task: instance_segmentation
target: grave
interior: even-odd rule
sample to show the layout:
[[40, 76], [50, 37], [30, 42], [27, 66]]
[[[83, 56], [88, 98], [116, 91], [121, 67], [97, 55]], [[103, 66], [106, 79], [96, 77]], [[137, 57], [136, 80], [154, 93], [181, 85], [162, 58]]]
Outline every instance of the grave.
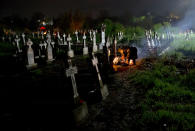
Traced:
[[70, 34], [69, 34], [67, 39], [69, 48], [68, 52], [68, 56], [71, 58], [75, 57], [74, 56], [74, 52], [71, 48], [71, 42], [72, 38], [70, 36]]
[[84, 42], [83, 55], [88, 55], [88, 47], [86, 45], [86, 37], [85, 32], [83, 38]]
[[108, 90], [107, 85], [103, 85], [103, 84], [100, 73], [98, 67], [97, 63], [98, 65], [98, 61], [97, 57], [94, 56], [94, 53], [92, 54], [93, 56], [92, 62], [96, 69], [97, 73], [100, 86], [101, 96], [102, 94], [102, 98], [104, 101], [109, 94]]
[[27, 67], [26, 65], [27, 69], [31, 69], [37, 67], [37, 65], [34, 60], [34, 53], [32, 47], [33, 43], [29, 38], [27, 44], [28, 46], [27, 55], [28, 61], [28, 63]]
[[75, 78], [75, 73], [76, 75], [78, 71], [76, 66], [74, 66], [73, 68], [72, 63], [70, 59], [68, 60], [69, 66], [69, 67], [66, 71], [66, 75], [67, 77], [71, 77], [72, 84], [73, 90], [73, 94], [75, 106], [76, 106], [74, 110], [73, 111], [73, 115], [74, 119], [77, 124], [84, 120], [88, 115], [88, 108], [86, 102], [80, 99], [77, 89], [77, 86]]
[[93, 34], [93, 52], [97, 52], [98, 49], [96, 43], [96, 31], [94, 29]]

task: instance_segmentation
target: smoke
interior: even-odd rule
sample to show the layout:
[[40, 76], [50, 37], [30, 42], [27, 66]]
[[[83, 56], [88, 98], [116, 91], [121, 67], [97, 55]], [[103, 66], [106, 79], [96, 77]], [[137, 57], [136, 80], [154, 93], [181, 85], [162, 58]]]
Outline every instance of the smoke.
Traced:
[[195, 27], [195, 0], [184, 0], [189, 2], [189, 5], [186, 12], [185, 11], [183, 19], [181, 19], [181, 20], [176, 26], [184, 30], [189, 29], [193, 29], [194, 31]]

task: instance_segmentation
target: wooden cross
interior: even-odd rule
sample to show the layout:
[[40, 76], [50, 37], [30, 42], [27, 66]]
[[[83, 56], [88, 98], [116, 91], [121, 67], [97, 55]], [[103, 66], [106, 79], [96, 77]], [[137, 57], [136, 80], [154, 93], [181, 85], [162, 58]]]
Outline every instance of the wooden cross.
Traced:
[[73, 68], [72, 63], [70, 59], [68, 60], [69, 66], [69, 67], [66, 71], [66, 75], [67, 77], [71, 77], [72, 84], [73, 88], [74, 98], [75, 98], [79, 97], [78, 90], [77, 92], [77, 87], [75, 78], [75, 74], [79, 73], [78, 72], [78, 70], [76, 66], [74, 67]]

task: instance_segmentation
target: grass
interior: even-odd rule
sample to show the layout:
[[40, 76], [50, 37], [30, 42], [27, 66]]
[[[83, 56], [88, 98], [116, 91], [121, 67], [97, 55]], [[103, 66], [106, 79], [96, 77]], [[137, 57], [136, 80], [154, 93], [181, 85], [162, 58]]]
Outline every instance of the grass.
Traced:
[[4, 42], [0, 42], [0, 56], [9, 56], [14, 54], [15, 53], [14, 50], [15, 52], [15, 47], [10, 43]]
[[195, 127], [195, 90], [194, 92], [195, 84], [195, 69], [193, 69], [188, 73], [183, 75], [177, 74], [177, 70], [176, 66], [172, 65], [168, 65], [164, 64], [164, 62], [160, 60], [154, 64], [151, 70], [138, 71], [134, 74], [130, 74], [129, 78], [134, 84], [142, 87], [145, 91], [144, 100], [140, 102], [140, 106], [142, 110], [140, 119], [137, 120], [137, 127], [141, 130], [193, 130]]

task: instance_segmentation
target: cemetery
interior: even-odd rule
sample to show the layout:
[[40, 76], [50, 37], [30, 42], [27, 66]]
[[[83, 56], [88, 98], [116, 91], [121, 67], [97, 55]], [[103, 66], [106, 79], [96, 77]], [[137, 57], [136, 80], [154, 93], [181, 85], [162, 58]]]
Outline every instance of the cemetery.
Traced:
[[[183, 130], [190, 131], [195, 129], [195, 50], [195, 34], [194, 15], [187, 13], [185, 17], [180, 18], [171, 15], [161, 18], [157, 15], [146, 14], [141, 16], [129, 16], [127, 22], [124, 16], [106, 16], [105, 12], [96, 18], [91, 17], [78, 11], [68, 11], [54, 18], [38, 13], [28, 19], [23, 19], [18, 16], [0, 18], [0, 91], [1, 107], [0, 116], [1, 124], [6, 126], [6, 130], [43, 131], [63, 130], [78, 131], [82, 130], [91, 131], [105, 131], [148, 130]], [[195, 12], [194, 7], [195, 3], [192, 1], [192, 8], [191, 12]]]

